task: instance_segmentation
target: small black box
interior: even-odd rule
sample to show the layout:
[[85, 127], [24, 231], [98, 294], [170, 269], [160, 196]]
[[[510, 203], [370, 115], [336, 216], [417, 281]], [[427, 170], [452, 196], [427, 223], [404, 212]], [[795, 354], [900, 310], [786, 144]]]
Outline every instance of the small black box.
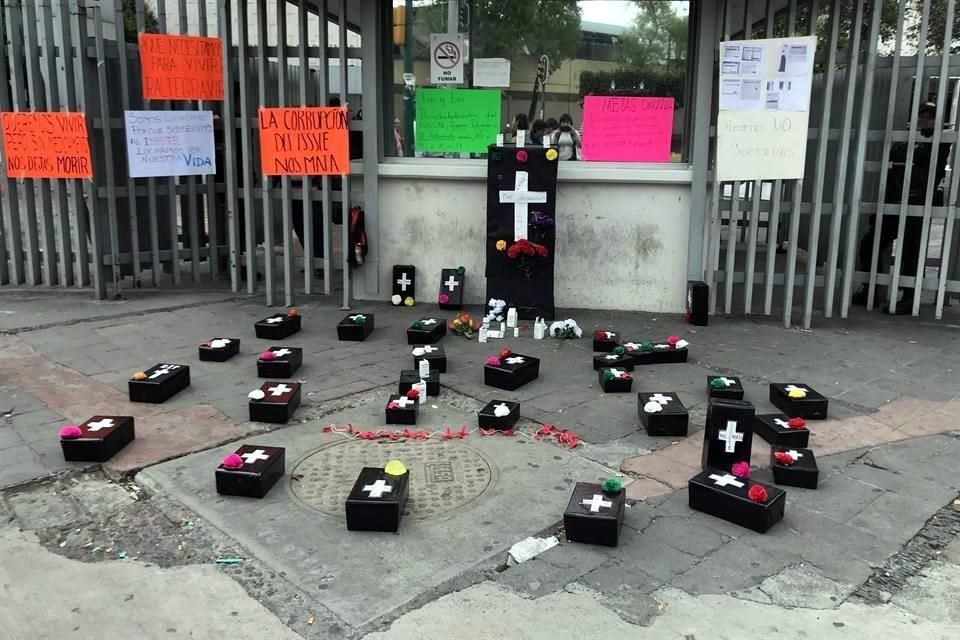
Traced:
[[240, 340], [236, 338], [214, 338], [199, 345], [199, 361], [223, 362], [228, 360], [239, 353], [240, 344]]
[[540, 361], [538, 358], [513, 353], [500, 359], [500, 365], [484, 364], [484, 381], [486, 385], [507, 390], [514, 390], [530, 382], [538, 377]]
[[[689, 421], [688, 411], [674, 392], [640, 392], [638, 396], [638, 414], [646, 431], [649, 436], [668, 436], [679, 437], [688, 435]], [[659, 409], [652, 408], [655, 404]]]
[[634, 359], [625, 352], [619, 353], [615, 352], [599, 353], [593, 357], [593, 369], [598, 371], [603, 368], [608, 368], [612, 367], [632, 371], [634, 370]]
[[565, 533], [569, 541], [610, 546], [617, 546], [624, 517], [625, 505], [625, 496], [623, 488], [615, 493], [604, 492], [601, 485], [590, 483], [576, 483], [563, 517]]
[[[302, 348], [271, 346], [268, 350], [262, 353], [258, 359], [257, 364], [258, 378], [291, 378], [302, 365]], [[273, 359], [263, 357], [268, 353], [273, 353]]]
[[135, 422], [132, 416], [101, 416], [97, 415], [79, 426], [80, 434], [74, 437], [61, 436], [61, 447], [65, 461], [92, 462], [105, 462], [135, 439]]
[[[828, 400], [823, 396], [808, 386], [796, 383], [770, 383], [769, 388], [769, 401], [787, 415], [809, 419], [823, 420], [827, 418], [828, 410]], [[789, 396], [791, 391], [805, 393], [803, 398], [793, 398]]]
[[255, 323], [255, 331], [257, 338], [275, 340], [282, 340], [300, 331], [301, 329], [301, 317], [298, 313], [277, 314], [259, 321]]
[[414, 369], [418, 369], [420, 360], [426, 359], [431, 369], [444, 373], [447, 371], [447, 360], [442, 346], [438, 345], [416, 345], [411, 353], [414, 361]]
[[644, 365], [678, 363], [686, 363], [688, 358], [688, 350], [685, 342], [681, 342], [676, 345], [672, 345], [668, 343], [637, 342], [630, 342], [623, 345], [633, 358], [636, 365]]
[[730, 471], [735, 462], [750, 462], [752, 447], [752, 430], [755, 413], [755, 408], [751, 403], [737, 400], [711, 399], [708, 405], [704, 435], [704, 441], [702, 459], [702, 467]]
[[632, 385], [633, 379], [631, 375], [626, 369], [610, 368], [600, 368], [598, 375], [598, 383], [605, 393], [629, 393], [632, 389]]
[[[478, 424], [479, 428], [487, 430], [493, 429], [500, 431], [512, 430], [520, 416], [519, 411], [520, 403], [502, 400], [492, 400], [478, 412]], [[499, 413], [503, 415], [496, 415]]]
[[278, 447], [243, 445], [234, 453], [244, 460], [241, 468], [227, 468], [221, 463], [215, 471], [217, 494], [257, 498], [263, 498], [285, 473], [285, 449]]
[[[408, 391], [421, 380], [418, 370], [402, 370], [401, 373], [398, 388], [398, 393], [402, 395]], [[441, 392], [440, 379], [440, 375], [438, 371], [431, 369], [429, 377], [425, 381], [427, 385], [427, 396], [439, 396]]]
[[251, 421], [283, 424], [288, 422], [301, 402], [301, 387], [299, 383], [291, 382], [277, 382], [269, 381], [262, 384], [259, 390], [255, 390], [249, 394], [249, 415]]
[[364, 341], [373, 331], [375, 327], [374, 318], [374, 314], [352, 314], [341, 320], [337, 326], [338, 339], [342, 341]]
[[[394, 265], [393, 270], [393, 283], [392, 288], [393, 300], [395, 305], [403, 304], [408, 297], [416, 301], [416, 268], [412, 265]], [[401, 302], [396, 302], [398, 295]]]
[[438, 318], [424, 318], [415, 321], [407, 331], [408, 344], [413, 345], [426, 345], [436, 343], [446, 335], [447, 329], [446, 321]]
[[689, 281], [688, 285], [687, 308], [687, 322], [694, 325], [701, 326], [707, 326], [709, 317], [708, 313], [709, 309], [709, 287], [705, 282], [699, 281]]
[[398, 395], [394, 394], [389, 396], [388, 402], [385, 409], [385, 420], [386, 424], [392, 424], [415, 425], [417, 421], [419, 401], [414, 399], [407, 398], [406, 395]]
[[[802, 418], [792, 419], [783, 414], [756, 415], [754, 423], [754, 432], [771, 445], [781, 445], [787, 447], [806, 447], [809, 441], [810, 431], [805, 427], [805, 422]], [[795, 420], [796, 427], [790, 427], [790, 420]]]
[[465, 274], [458, 269], [442, 269], [440, 286], [438, 298], [438, 304], [441, 309], [445, 309], [458, 310], [462, 308], [463, 290], [465, 283]]
[[[689, 506], [694, 509], [758, 532], [763, 534], [783, 518], [786, 494], [783, 490], [746, 479], [741, 479], [723, 471], [708, 468], [690, 479], [688, 484]], [[767, 495], [767, 499], [761, 502], [751, 500], [748, 496], [752, 486], [762, 486]]]
[[740, 379], [734, 376], [707, 376], [707, 390], [709, 398], [720, 398], [734, 400], [744, 400], [744, 391]]
[[409, 486], [409, 470], [400, 476], [390, 476], [383, 468], [363, 467], [346, 501], [346, 511], [347, 527], [349, 531], [375, 531], [396, 532], [407, 503]]
[[131, 378], [128, 382], [129, 401], [161, 404], [183, 389], [190, 385], [190, 371], [189, 366], [176, 364], [157, 364], [146, 371], [144, 379]]
[[818, 489], [819, 472], [815, 457], [811, 449], [803, 448], [796, 448], [785, 446], [771, 445], [770, 461], [775, 483], [781, 485], [792, 486], [810, 489]]
[[603, 353], [611, 352], [619, 343], [619, 334], [611, 330], [599, 330], [595, 332], [593, 340], [593, 351]]

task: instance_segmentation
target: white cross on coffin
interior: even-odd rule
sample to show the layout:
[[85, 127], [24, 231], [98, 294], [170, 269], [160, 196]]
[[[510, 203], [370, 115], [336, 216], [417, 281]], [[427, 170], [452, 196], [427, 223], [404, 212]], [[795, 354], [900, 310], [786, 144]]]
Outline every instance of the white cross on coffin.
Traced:
[[255, 451], [242, 454], [241, 455], [245, 462], [245, 464], [252, 464], [256, 462], [262, 460], [266, 460], [270, 458], [263, 449], [256, 449]]
[[714, 474], [710, 474], [709, 478], [714, 481], [715, 485], [722, 487], [729, 485], [740, 488], [744, 487], [744, 483], [737, 480], [735, 476], [728, 474], [722, 476]]
[[580, 502], [584, 506], [588, 506], [590, 511], [593, 513], [598, 513], [601, 508], [607, 508], [612, 507], [613, 503], [610, 501], [604, 500], [603, 496], [599, 494], [594, 494], [590, 500], [584, 499]]
[[374, 498], [381, 498], [385, 493], [389, 493], [392, 491], [392, 487], [386, 483], [383, 479], [379, 479], [373, 484], [364, 486], [362, 491], [369, 493], [369, 497]]
[[292, 392], [294, 389], [284, 384], [280, 384], [280, 385], [268, 388], [268, 390], [272, 396], [277, 397], [282, 396], [287, 393]]
[[348, 316], [350, 320], [355, 322], [360, 319], [364, 319], [365, 321], [365, 316], [361, 314], [357, 315]]
[[273, 352], [274, 354], [277, 358], [281, 358], [285, 356], [290, 355], [293, 353], [290, 349], [284, 348], [281, 349]]
[[610, 369], [610, 370], [615, 378], [623, 378], [627, 376], [627, 372], [625, 370], [615, 369]]
[[511, 191], [499, 190], [499, 203], [504, 204], [512, 203], [514, 207], [514, 241], [528, 238], [528, 204], [533, 203], [547, 203], [547, 192], [532, 192], [528, 190], [529, 182], [529, 174], [524, 171], [517, 171], [515, 179], [515, 189]]
[[790, 450], [785, 452], [788, 456], [789, 454], [793, 460], [796, 461], [804, 455], [795, 450]]
[[405, 396], [401, 396], [395, 401], [401, 408], [405, 408], [412, 405], [416, 405], [416, 401], [409, 398]]
[[605, 356], [605, 359], [610, 360], [616, 360], [620, 358], [620, 356], [615, 354], [610, 354]]
[[807, 393], [810, 391], [804, 387], [799, 387], [792, 384], [788, 384], [790, 385], [786, 385], [785, 389], [788, 394], [793, 391], [799, 391], [803, 393]]
[[232, 342], [230, 339], [214, 339], [209, 342], [209, 347], [215, 349], [221, 349], [223, 348]]
[[105, 418], [97, 422], [92, 422], [87, 425], [87, 431], [96, 432], [102, 429], [106, 429], [114, 427], [114, 420], [107, 418]]
[[265, 322], [269, 324], [275, 324], [283, 322], [285, 318], [285, 316], [277, 316], [267, 319]]
[[654, 347], [655, 350], [665, 350], [670, 348], [670, 344], [655, 344]]
[[649, 397], [649, 401], [657, 402], [662, 405], [665, 405], [674, 399], [665, 395], [658, 393]]
[[432, 325], [437, 324], [438, 321], [435, 319], [429, 318], [431, 319], [426, 319], [421, 321], [421, 324], [424, 325], [428, 326]]
[[460, 283], [459, 283], [452, 274], [444, 284], [448, 289], [452, 293]]
[[509, 415], [511, 409], [504, 403], [500, 403], [494, 406], [494, 415], [497, 417], [503, 417]]
[[725, 453], [732, 453], [736, 451], [736, 443], [743, 441], [744, 433], [736, 431], [737, 421], [727, 421], [725, 429], [719, 432], [718, 439], [725, 442]]
[[616, 333], [615, 332], [603, 331], [605, 332], [601, 332], [605, 335], [605, 339], [610, 340], [616, 337]]
[[425, 354], [426, 353], [431, 353], [439, 350], [438, 348], [431, 345], [427, 345], [423, 347], [422, 348]]
[[400, 285], [401, 291], [406, 292], [408, 285], [412, 284], [412, 281], [410, 280], [405, 272], [403, 272], [400, 278], [396, 280], [396, 283]]
[[777, 425], [784, 429], [789, 429], [789, 423], [777, 417], [774, 421], [776, 425]]
[[179, 368], [179, 365], [164, 364], [154, 371], [149, 377], [149, 379], [155, 379], [168, 374], [175, 370]]
[[525, 362], [525, 357], [514, 356], [516, 357], [510, 357], [506, 358], [505, 362], [512, 365], [515, 364], [520, 364]]
[[722, 381], [725, 385], [727, 387], [732, 386], [736, 384], [735, 380], [724, 377], [720, 377], [716, 379], [718, 379]]
[[635, 350], [641, 348], [641, 345], [631, 342], [629, 342], [622, 345], [626, 348]]

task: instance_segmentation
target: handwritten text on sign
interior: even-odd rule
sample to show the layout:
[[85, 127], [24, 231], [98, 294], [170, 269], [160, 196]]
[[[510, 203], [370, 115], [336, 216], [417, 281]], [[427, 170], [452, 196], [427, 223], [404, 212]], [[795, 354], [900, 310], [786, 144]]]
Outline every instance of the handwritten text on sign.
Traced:
[[501, 94], [500, 90], [462, 89], [435, 89], [425, 88], [417, 90], [416, 101], [417, 120], [416, 125], [416, 150], [424, 152], [466, 152], [485, 153], [489, 144], [493, 143], [500, 132]]
[[314, 108], [260, 108], [259, 121], [262, 171], [264, 175], [282, 176], [319, 175], [345, 175], [350, 173], [349, 160], [349, 137], [347, 113], [344, 107]]
[[150, 100], [193, 100], [222, 101], [224, 97], [222, 58], [222, 41], [216, 38], [140, 33], [139, 38], [144, 98]]
[[650, 162], [670, 162], [670, 157], [674, 104], [674, 98], [622, 97], [587, 96], [584, 101], [584, 117], [582, 143], [582, 152], [584, 160], [599, 161]]
[[2, 132], [6, 170], [8, 178], [93, 178], [93, 171], [85, 115], [81, 113], [49, 112], [8, 112], [2, 114]]
[[198, 175], [212, 175], [216, 173], [213, 116], [211, 111], [125, 111], [125, 119], [129, 176], [135, 178]]
[[768, 111], [719, 111], [717, 119], [717, 157], [716, 178], [721, 181], [742, 180], [752, 180], [760, 176], [764, 179], [802, 179], [804, 174], [809, 114]]

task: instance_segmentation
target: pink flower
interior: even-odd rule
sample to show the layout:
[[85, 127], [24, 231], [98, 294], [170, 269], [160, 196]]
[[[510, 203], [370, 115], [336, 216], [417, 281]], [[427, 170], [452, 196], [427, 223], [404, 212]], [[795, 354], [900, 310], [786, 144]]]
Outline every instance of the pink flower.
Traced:
[[261, 354], [260, 359], [266, 361], [271, 361], [276, 359], [276, 354], [272, 351], [267, 350]]
[[750, 467], [749, 463], [745, 462], [738, 462], [734, 463], [731, 470], [733, 475], [739, 478], [750, 478]]
[[672, 346], [675, 346], [677, 342], [681, 339], [677, 336], [669, 336], [667, 340], [667, 343]]
[[449, 296], [446, 294], [440, 294], [438, 300], [439, 304], [446, 304], [449, 300]]
[[242, 457], [236, 453], [232, 453], [225, 457], [222, 462], [222, 466], [227, 469], [241, 469], [244, 465], [244, 461]]
[[487, 365], [494, 366], [500, 366], [501, 364], [501, 360], [496, 357], [492, 356], [488, 358], [487, 357], [486, 363]]
[[65, 426], [60, 430], [59, 435], [61, 439], [75, 439], [81, 437], [82, 431], [80, 427], [70, 425], [72, 426]]
[[527, 151], [520, 149], [516, 154], [516, 158], [517, 162], [521, 163], [525, 163], [528, 159], [528, 155]]

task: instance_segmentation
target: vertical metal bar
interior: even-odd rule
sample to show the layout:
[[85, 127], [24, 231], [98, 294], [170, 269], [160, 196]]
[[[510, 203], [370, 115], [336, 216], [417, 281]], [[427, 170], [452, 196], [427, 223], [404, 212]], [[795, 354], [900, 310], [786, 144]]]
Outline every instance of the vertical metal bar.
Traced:
[[715, 178], [715, 171], [712, 186], [710, 220], [710, 234], [707, 249], [708, 254], [706, 268], [706, 281], [709, 285], [709, 313], [712, 315], [716, 313], [717, 295], [717, 288], [716, 275], [719, 270], [720, 236], [722, 225], [722, 213], [720, 203], [721, 190], [722, 184]]
[[748, 233], [744, 284], [745, 292], [744, 302], [745, 306], [745, 314], [750, 315], [752, 311], [753, 292], [755, 275], [755, 268], [757, 245], [757, 239], [759, 228], [760, 209], [762, 194], [762, 183], [759, 179], [752, 184], [753, 197], [750, 223]]
[[94, 6], [93, 11], [95, 27], [95, 42], [97, 62], [100, 109], [100, 117], [103, 130], [104, 152], [104, 168], [106, 180], [109, 232], [111, 248], [111, 266], [114, 296], [120, 296], [120, 283], [121, 277], [119, 259], [119, 237], [117, 219], [116, 186], [114, 172], [115, 165], [113, 155], [109, 88], [106, 70], [106, 58], [104, 48], [103, 21], [100, 6]]
[[[919, 41], [917, 48], [915, 78], [910, 119], [910, 129], [908, 135], [908, 143], [904, 174], [904, 181], [901, 197], [896, 248], [894, 255], [894, 264], [891, 270], [891, 281], [889, 295], [889, 313], [895, 313], [899, 291], [899, 283], [905, 227], [909, 203], [909, 195], [915, 152], [918, 112], [923, 92], [925, 55], [929, 23], [930, 0], [923, 0]], [[923, 277], [918, 272], [917, 277]]]
[[737, 244], [737, 238], [739, 231], [739, 207], [741, 181], [733, 181], [732, 191], [725, 257], [725, 287], [724, 312], [728, 314], [732, 313], [732, 304]]
[[[272, 221], [272, 206], [270, 190], [270, 178], [266, 175], [262, 175], [261, 187], [264, 227], [264, 242], [265, 304], [272, 307], [274, 303], [274, 243]], [[267, 78], [267, 48], [268, 44], [266, 15], [267, 9], [267, 0], [258, 0], [257, 4], [258, 82], [258, 104], [262, 107], [266, 106], [268, 98], [266, 82]]]
[[793, 184], [793, 190], [791, 204], [786, 264], [786, 271], [784, 297], [783, 322], [785, 328], [790, 328], [792, 324], [793, 300], [795, 291], [796, 261], [798, 249], [799, 233], [803, 187], [803, 180], [796, 180]]
[[[190, 241], [191, 271], [193, 282], [200, 282], [200, 270], [199, 265], [200, 257], [199, 246], [200, 242], [198, 221], [196, 182], [194, 176], [185, 176], [180, 178], [181, 185], [185, 184], [187, 192], [186, 198], [187, 202], [186, 231], [189, 235]], [[178, 0], [179, 35], [189, 35], [188, 18], [186, 8], [186, 0]], [[186, 104], [183, 109], [191, 109]]]
[[[350, 175], [346, 174], [342, 178], [341, 206], [342, 214], [342, 252], [343, 274], [343, 298], [342, 309], [348, 309], [350, 297], [350, 272], [349, 253], [350, 249], [349, 234], [350, 180]], [[340, 0], [338, 16], [339, 20], [340, 99], [343, 106], [347, 108], [348, 87], [347, 80], [347, 31], [346, 12], [347, 4], [346, 0]], [[349, 113], [347, 113], [347, 124], [349, 129]]]
[[[840, 0], [833, 0], [830, 21], [830, 37], [829, 41], [823, 103], [819, 130], [815, 174], [814, 191], [812, 200], [813, 210], [809, 238], [810, 246], [808, 251], [807, 278], [805, 289], [803, 328], [808, 329], [811, 324], [815, 289], [820, 229], [823, 206], [823, 196], [825, 185], [825, 174], [826, 156], [829, 145], [830, 131], [830, 119], [832, 104], [834, 78], [840, 18]], [[812, 16], [811, 22], [816, 23], [816, 16]]]
[[[204, 198], [206, 217], [208, 265], [212, 279], [217, 279], [219, 272], [219, 231], [216, 186], [216, 174], [202, 176], [201, 183], [204, 188]], [[200, 35], [205, 36], [211, 35], [207, 12], [207, 0], [200, 0], [198, 4], [198, 16]], [[206, 109], [212, 109], [213, 103], [208, 105], [201, 101], [197, 105], [199, 111]], [[223, 74], [226, 83], [230, 78], [230, 71], [228, 66], [224, 64]], [[222, 49], [228, 52], [231, 46], [229, 41], [224, 42], [221, 38]], [[226, 124], [221, 119], [221, 124], [226, 132]], [[225, 102], [228, 92], [225, 86]]]
[[715, 35], [716, 9], [714, 3], [701, 3], [699, 14], [696, 19], [696, 61], [691, 93], [693, 109], [692, 126], [693, 142], [688, 146], [691, 150], [690, 162], [693, 174], [690, 208], [688, 264], [687, 274], [688, 280], [701, 280], [704, 276], [709, 243], [709, 231], [711, 219], [707, 217], [709, 204], [707, 198], [710, 155], [710, 133], [712, 118], [712, 105], [715, 52], [717, 48]]
[[[289, 307], [294, 305], [293, 254], [291, 196], [291, 187], [290, 176], [281, 176], [281, 186], [283, 238], [283, 254], [284, 286], [285, 305]], [[278, 56], [277, 61], [278, 100], [279, 106], [288, 107], [287, 96], [287, 75], [288, 71], [287, 46], [286, 0], [277, 0], [276, 7], [277, 33], [278, 40], [277, 45]], [[304, 219], [310, 216], [308, 210], [303, 210]], [[309, 176], [303, 176], [304, 184], [309, 183]], [[305, 256], [305, 271], [308, 270]]]
[[[177, 189], [176, 179], [171, 177], [166, 180], [167, 186], [168, 201], [170, 209], [168, 213], [170, 219], [171, 269], [175, 286], [179, 286], [182, 278], [180, 267], [180, 245], [178, 229], [180, 223], [178, 213], [180, 205]], [[166, 8], [166, 0], [157, 3], [158, 21], [160, 33], [167, 33]], [[162, 107], [169, 111], [172, 107], [170, 101], [164, 101]]]
[[869, 37], [863, 92], [863, 101], [861, 111], [864, 115], [860, 118], [857, 135], [857, 142], [854, 158], [854, 173], [849, 205], [850, 213], [848, 222], [841, 294], [841, 318], [847, 318], [849, 309], [852, 286], [855, 274], [856, 241], [858, 234], [865, 168], [867, 141], [870, 125], [870, 116], [872, 109], [878, 40], [882, 6], [882, 0], [873, 0], [873, 7], [871, 12]]
[[[235, 106], [234, 73], [232, 62], [233, 39], [232, 34], [232, 16], [230, 0], [219, 0], [219, 30], [223, 45], [223, 67], [226, 80], [225, 85], [225, 99], [223, 111], [224, 115], [222, 123], [224, 139], [224, 171], [226, 192], [225, 196], [228, 240], [227, 238], [229, 262], [228, 267], [231, 284], [231, 290], [235, 293], [239, 292], [240, 282], [240, 266], [239, 209], [237, 185], [236, 112]], [[243, 43], [238, 41], [238, 55], [243, 56], [244, 52]]]
[[[251, 134], [251, 115], [249, 109], [250, 100], [249, 89], [249, 52], [248, 3], [244, 0], [240, 0], [238, 20], [238, 65], [240, 112], [240, 126], [241, 142], [240, 147], [243, 182], [243, 205], [244, 237], [247, 292], [252, 295], [256, 289], [258, 265], [256, 251], [256, 205], [254, 195], [254, 176], [253, 161], [255, 149]], [[236, 133], [231, 123], [229, 134], [232, 138]]]
[[883, 210], [886, 203], [886, 193], [889, 174], [889, 159], [892, 147], [892, 136], [902, 58], [901, 54], [907, 2], [904, 0], [899, 3], [897, 24], [888, 95], [883, 145], [881, 155], [881, 167], [877, 198], [877, 212], [874, 217], [875, 222], [868, 285], [867, 309], [872, 309], [874, 305], [879, 264], [879, 251], [881, 239], [881, 232], [884, 215]]
[[[315, 222], [313, 214], [312, 181], [305, 175], [302, 182], [301, 205], [303, 213], [303, 236], [302, 240], [304, 257], [304, 291], [306, 295], [312, 295], [314, 288], [314, 255], [315, 251], [313, 235]], [[305, 0], [298, 0], [298, 34], [299, 102], [301, 107], [307, 107], [307, 77], [309, 73], [307, 50], [309, 45], [308, 28], [308, 16]]]
[[[368, 118], [360, 121], [363, 138], [362, 170], [363, 174], [363, 200], [365, 208], [365, 224], [369, 253], [364, 262], [365, 266], [361, 271], [365, 279], [365, 294], [380, 294], [379, 249], [380, 245], [379, 222], [379, 185], [378, 166], [383, 154], [384, 137], [379, 134], [378, 119]], [[382, 43], [377, 34], [383, 33], [383, 12], [370, 10], [361, 15], [361, 35], [366, 34], [361, 40], [361, 89], [366, 109], [374, 108], [375, 113], [385, 113], [385, 100], [392, 100], [392, 96], [382, 94], [382, 65], [378, 65]], [[703, 210], [701, 205], [700, 216], [702, 221]]]
[[[156, 182], [155, 178], [147, 178], [147, 185], [148, 213], [149, 224], [152, 282], [153, 286], [159, 287], [162, 270], [160, 259], [158, 218]], [[146, 31], [144, 0], [136, 0], [135, 10], [138, 34]], [[136, 49], [135, 57], [140, 63], [139, 45]], [[150, 101], [144, 101], [146, 110], [150, 108]]]
[[[3, 219], [0, 223], [5, 231], [6, 237], [4, 243], [9, 243], [9, 258], [10, 262], [9, 281], [13, 284], [20, 284], [24, 283], [23, 255], [19, 209], [19, 190], [15, 180], [9, 180], [5, 169], [0, 174], [0, 187], [2, 187]], [[19, 68], [23, 53], [22, 49], [12, 49], [8, 60], [7, 51], [7, 13], [13, 10], [8, 3], [5, 11], [0, 9], [0, 69]], [[0, 82], [0, 111], [14, 111], [10, 93], [10, 82]], [[9, 39], [12, 46], [14, 37], [11, 33]]]
[[764, 315], [772, 315], [773, 288], [777, 253], [779, 246], [779, 231], [781, 204], [781, 200], [783, 196], [783, 183], [779, 179], [774, 181], [771, 191], [771, 209], [767, 233], [767, 257], [765, 266], [764, 293]]
[[[333, 250], [332, 199], [330, 178], [324, 174], [321, 179], [323, 230], [323, 295], [328, 295], [332, 294]], [[329, 102], [329, 72], [328, 37], [329, 13], [328, 0], [322, 0], [320, 4], [319, 27], [319, 50], [320, 54], [319, 93], [319, 101], [322, 106], [327, 106]], [[346, 219], [343, 224], [349, 224]]]
[[[102, 260], [103, 252], [103, 242], [96, 221], [96, 213], [99, 209], [96, 175], [94, 180], [79, 186], [84, 193], [84, 204], [77, 210], [77, 232], [79, 240], [79, 261], [82, 266], [81, 275], [85, 272], [92, 262], [92, 277], [96, 299], [101, 300], [106, 298], [106, 285]], [[86, 114], [88, 130], [94, 133], [93, 118], [88, 109], [89, 103], [87, 99], [87, 46], [89, 39], [87, 27], [88, 19], [85, 0], [78, 0], [75, 12], [71, 13], [70, 30], [77, 45], [78, 58], [76, 82], [77, 105], [78, 111]], [[95, 151], [96, 145], [91, 142], [91, 153]], [[87, 248], [87, 237], [89, 233], [89, 251]]]
[[953, 232], [957, 210], [957, 198], [960, 187], [960, 170], [957, 170], [957, 164], [960, 159], [960, 145], [956, 141], [953, 146], [953, 157], [950, 164], [954, 169], [951, 173], [951, 178], [949, 188], [945, 198], [945, 203], [947, 207], [947, 213], [944, 228], [944, 236], [939, 273], [935, 314], [937, 321], [942, 319], [946, 293], [946, 285], [950, 270], [950, 262], [952, 258], [952, 248]]

